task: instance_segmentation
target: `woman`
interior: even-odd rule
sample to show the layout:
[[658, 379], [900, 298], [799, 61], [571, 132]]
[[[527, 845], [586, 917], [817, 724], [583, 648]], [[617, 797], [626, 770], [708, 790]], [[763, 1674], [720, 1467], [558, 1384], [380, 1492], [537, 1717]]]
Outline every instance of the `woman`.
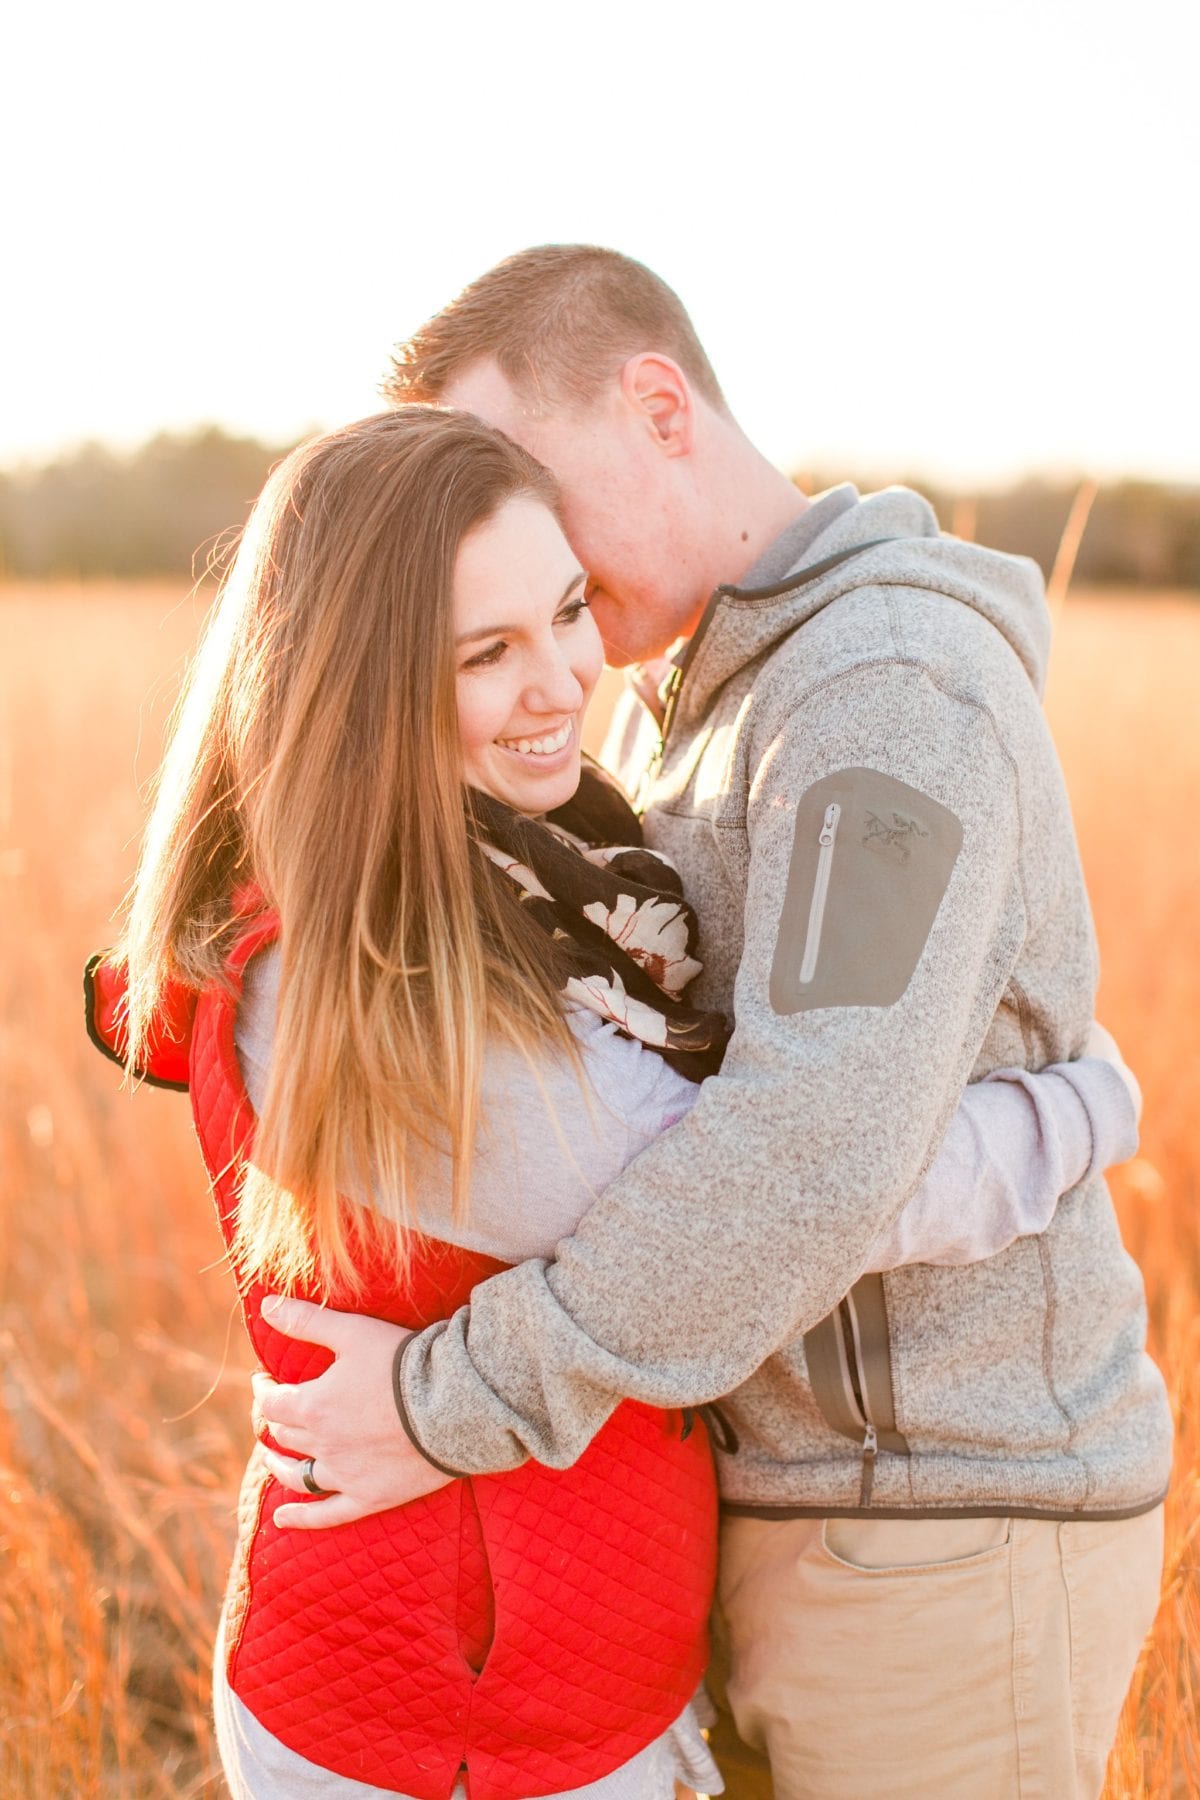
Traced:
[[[604, 1184], [686, 1109], [725, 1045], [726, 1021], [687, 1005], [697, 931], [671, 871], [637, 844], [637, 824], [611, 788], [580, 764], [580, 720], [602, 663], [581, 571], [559, 527], [550, 477], [524, 453], [471, 417], [416, 407], [365, 420], [292, 453], [261, 496], [189, 685], [147, 835], [122, 957], [91, 969], [90, 1019], [95, 1039], [153, 1077], [189, 1086], [253, 1341], [271, 1375], [292, 1382], [323, 1367], [260, 1317], [268, 1288], [416, 1325], [454, 1310], [476, 1280], [519, 1258], [550, 1254]], [[447, 1800], [460, 1780], [473, 1800], [574, 1792], [605, 1800], [668, 1800], [677, 1781], [719, 1787], [687, 1698], [701, 1669], [715, 1539], [713, 1477], [700, 1429], [626, 1401], [571, 1471], [538, 1468], [448, 1485], [424, 1500], [316, 1532], [288, 1532], [288, 1490], [320, 1494], [319, 1467], [285, 1431], [251, 1459], [215, 1677], [219, 1741], [233, 1792], [259, 1800], [364, 1800], [383, 1793]], [[1088, 1065], [1006, 1093], [1010, 1124], [1031, 1107], [1058, 1149], [997, 1184], [985, 1234], [961, 1229], [961, 1160], [941, 1158], [876, 1260], [990, 1254], [1041, 1220], [1097, 1153], [1124, 1148], [1133, 1109], [1086, 1079]], [[972, 1089], [959, 1114], [977, 1132], [980, 1094]]]

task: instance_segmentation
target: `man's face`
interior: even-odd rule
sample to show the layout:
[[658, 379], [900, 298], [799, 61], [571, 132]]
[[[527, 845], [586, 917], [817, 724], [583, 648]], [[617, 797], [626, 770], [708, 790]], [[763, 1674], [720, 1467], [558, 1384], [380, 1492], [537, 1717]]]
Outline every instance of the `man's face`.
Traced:
[[443, 405], [474, 413], [513, 439], [552, 471], [560, 486], [566, 535], [589, 577], [588, 596], [610, 665], [620, 666], [659, 654], [693, 628], [708, 592], [692, 592], [684, 509], [680, 503], [680, 465], [659, 453], [643, 418], [625, 402], [616, 382], [589, 407], [565, 406], [535, 413], [491, 359], [472, 365], [451, 382], [441, 397]]

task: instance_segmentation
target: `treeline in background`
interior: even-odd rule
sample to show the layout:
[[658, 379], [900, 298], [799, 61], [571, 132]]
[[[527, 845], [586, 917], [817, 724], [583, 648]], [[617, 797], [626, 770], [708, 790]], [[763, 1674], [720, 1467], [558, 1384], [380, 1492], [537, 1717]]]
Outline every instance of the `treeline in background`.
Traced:
[[[212, 426], [186, 434], [161, 434], [129, 454], [91, 443], [42, 465], [0, 471], [0, 578], [200, 575], [240, 527], [269, 470], [286, 450]], [[1122, 479], [1087, 492], [1090, 504], [1074, 570], [1076, 578], [1094, 586], [1200, 588], [1200, 488]], [[931, 498], [943, 528], [1001, 549], [1033, 556], [1049, 575], [1073, 509], [1080, 525], [1080, 482], [1032, 477], [1004, 490], [959, 494], [918, 479], [907, 482]], [[820, 471], [800, 478], [805, 491], [817, 491], [837, 480], [856, 479], [853, 471]], [[863, 488], [881, 485], [874, 479], [858, 481]]]

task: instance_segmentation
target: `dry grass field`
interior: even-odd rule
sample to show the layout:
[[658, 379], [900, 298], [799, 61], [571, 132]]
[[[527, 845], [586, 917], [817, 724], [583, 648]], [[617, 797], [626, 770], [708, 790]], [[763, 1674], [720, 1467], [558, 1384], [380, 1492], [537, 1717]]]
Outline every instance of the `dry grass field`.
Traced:
[[[140, 814], [138, 783], [150, 776], [178, 670], [198, 628], [199, 603], [166, 588], [95, 587], [85, 590], [0, 590], [0, 1173], [0, 1551], [0, 1800], [172, 1800], [223, 1793], [207, 1716], [207, 1665], [232, 1532], [232, 1500], [249, 1438], [247, 1364], [182, 1098], [161, 1093], [124, 1094], [82, 1034], [79, 974], [86, 952], [109, 939], [111, 916], [131, 871]], [[1195, 932], [1200, 910], [1200, 604], [1180, 598], [1070, 596], [1058, 634], [1048, 706], [1072, 791], [1103, 947], [1102, 1019], [1117, 1033], [1146, 1090], [1142, 1154], [1113, 1177], [1123, 1229], [1149, 1283], [1153, 1344], [1175, 1396], [1180, 1435], [1162, 1610], [1134, 1686], [1110, 1769], [1109, 1800], [1200, 1794], [1200, 1234], [1200, 949]]]

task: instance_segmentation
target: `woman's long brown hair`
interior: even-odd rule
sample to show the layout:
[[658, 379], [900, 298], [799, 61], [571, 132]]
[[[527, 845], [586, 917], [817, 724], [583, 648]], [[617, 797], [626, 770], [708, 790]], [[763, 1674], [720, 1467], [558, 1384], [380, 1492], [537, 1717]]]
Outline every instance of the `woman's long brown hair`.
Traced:
[[200, 986], [219, 980], [235, 928], [232, 895], [252, 879], [281, 916], [281, 983], [270, 1077], [241, 1201], [235, 1255], [239, 1271], [285, 1288], [355, 1286], [370, 1213], [338, 1199], [349, 1188], [371, 1196], [376, 1214], [409, 1227], [414, 1180], [434, 1160], [461, 1214], [477, 1126], [483, 1047], [490, 1036], [527, 1052], [547, 1041], [572, 1051], [549, 944], [472, 839], [456, 719], [452, 587], [457, 550], [468, 533], [514, 497], [557, 503], [549, 473], [501, 435], [468, 415], [413, 405], [361, 421], [297, 449], [273, 472], [254, 509], [185, 688], [145, 837], [123, 946], [129, 962], [130, 1066], [136, 1063], [168, 978]]

